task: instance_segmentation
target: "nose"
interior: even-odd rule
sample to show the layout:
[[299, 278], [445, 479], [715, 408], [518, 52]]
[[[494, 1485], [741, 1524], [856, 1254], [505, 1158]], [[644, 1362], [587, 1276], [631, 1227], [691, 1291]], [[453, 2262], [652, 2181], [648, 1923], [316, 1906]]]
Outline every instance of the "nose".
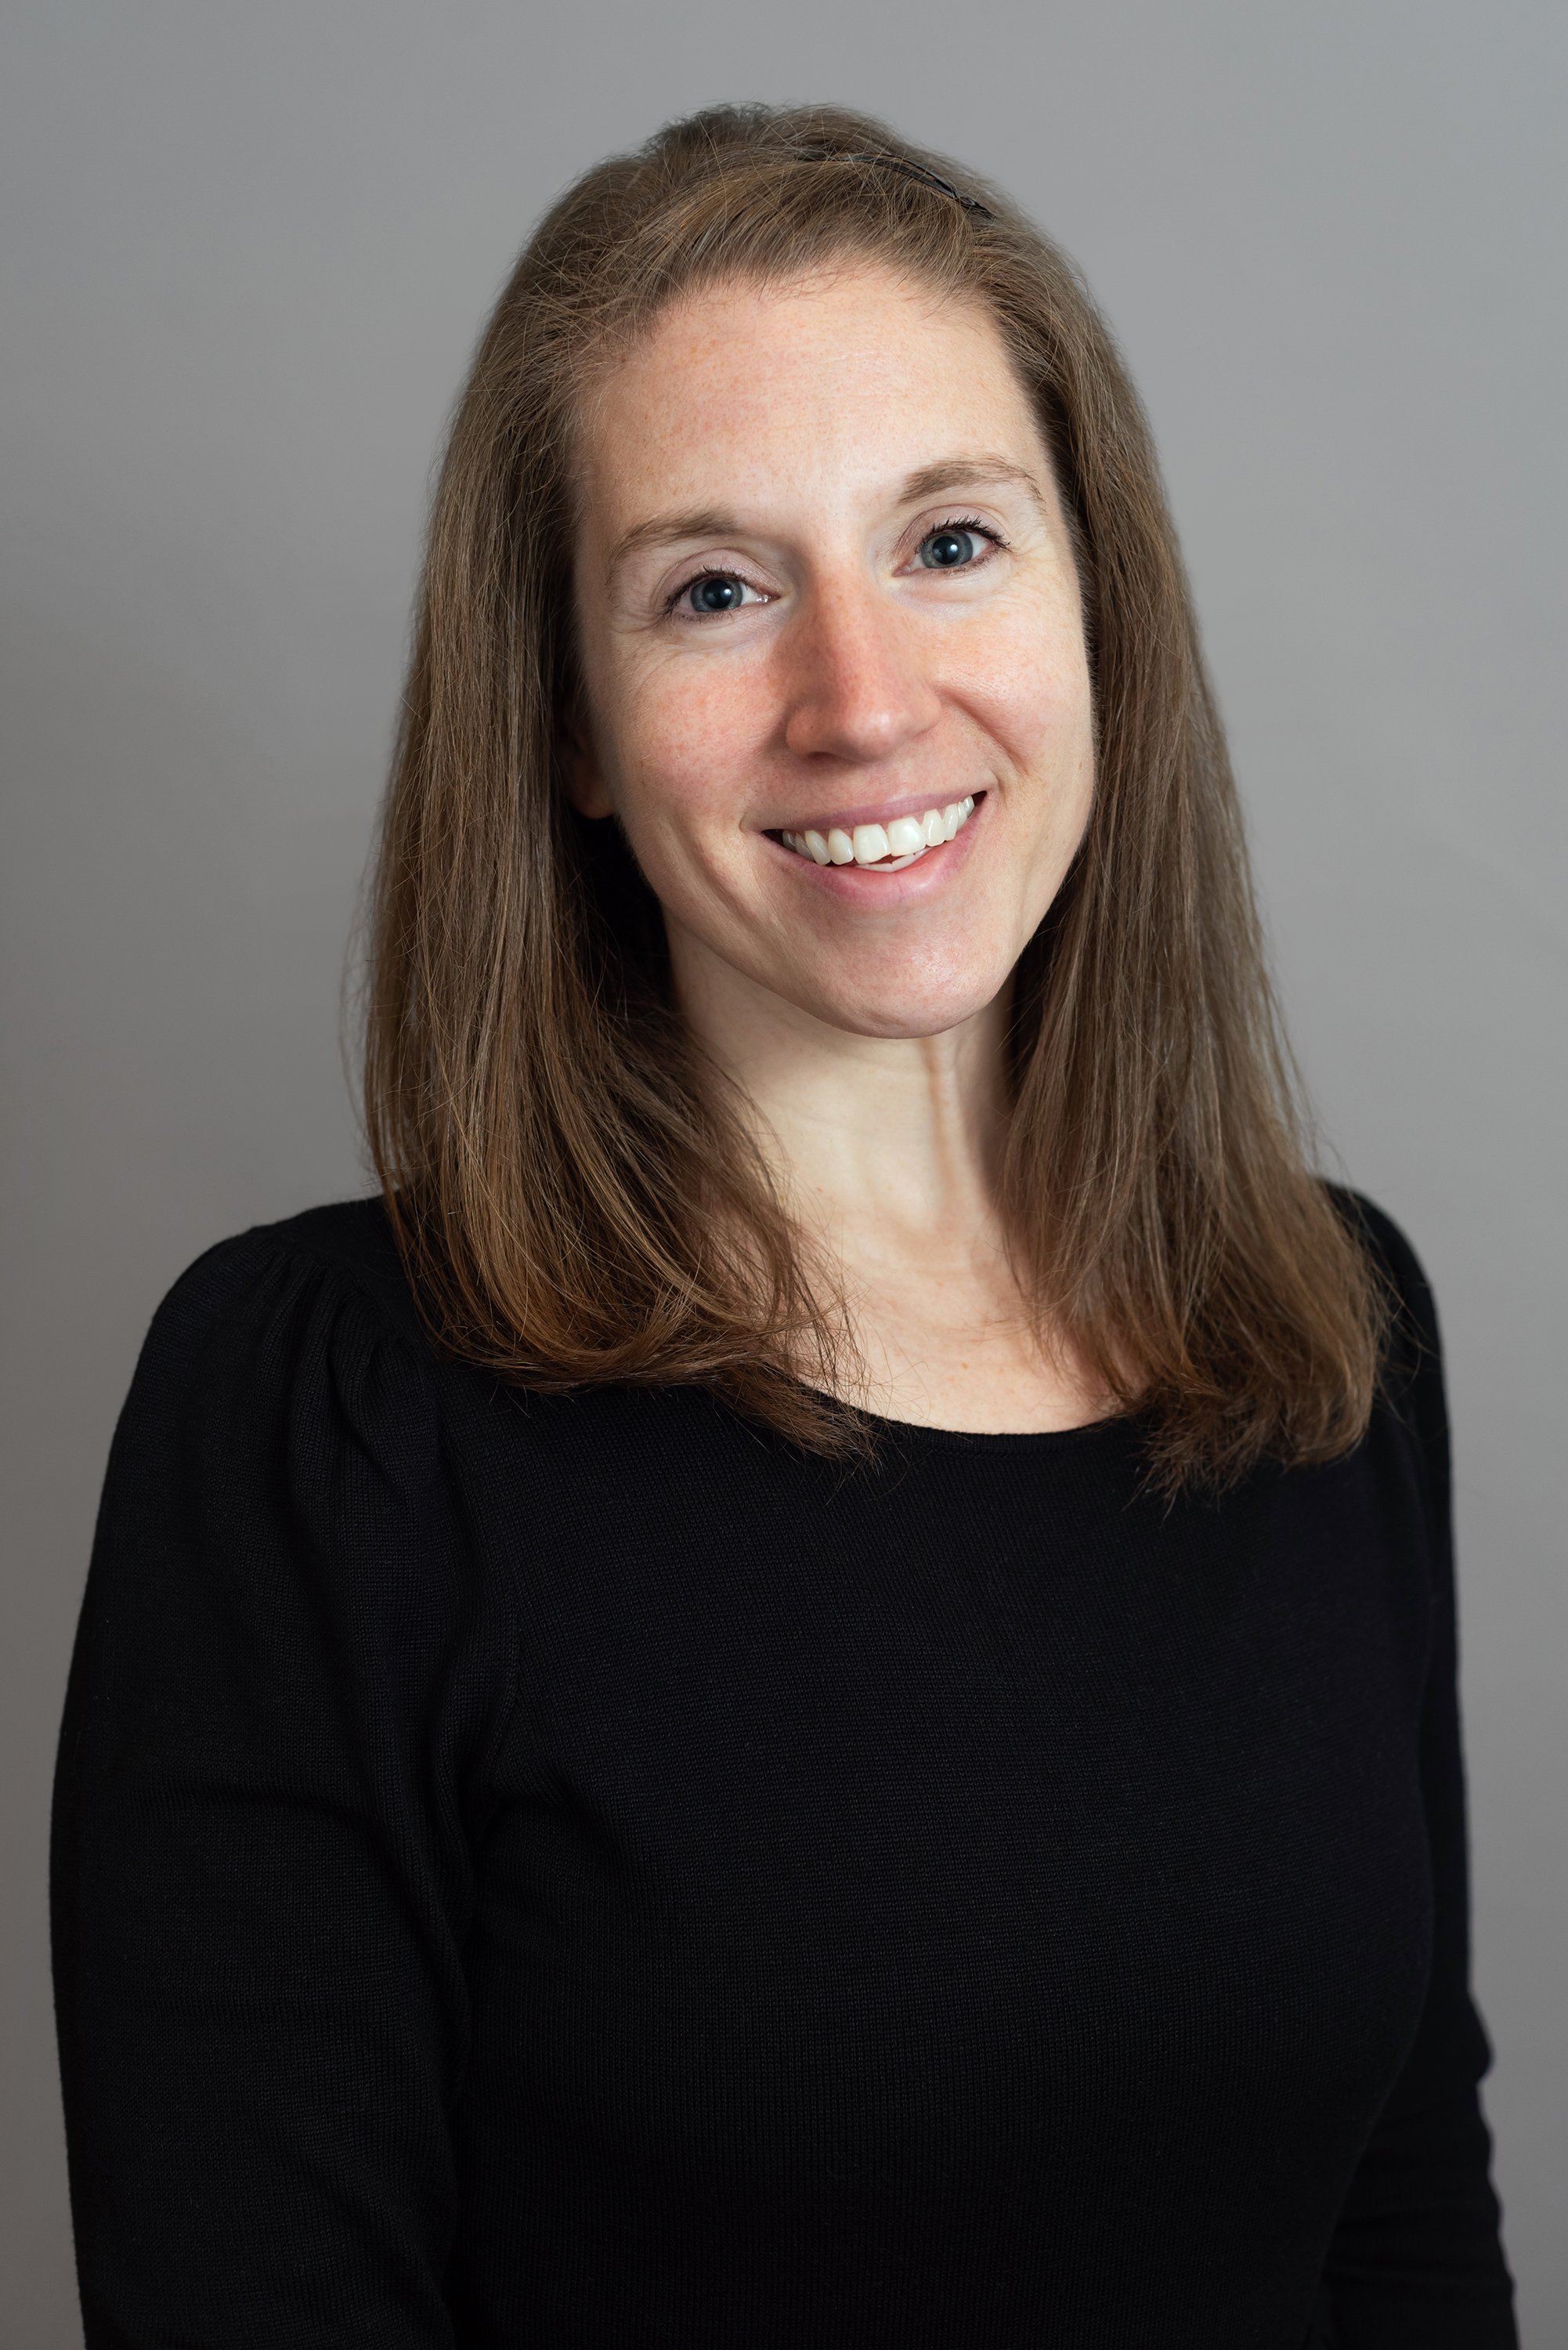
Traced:
[[818, 583], [791, 629], [784, 740], [788, 748], [800, 756], [826, 756], [857, 765], [870, 765], [894, 757], [936, 724], [941, 703], [913, 617], [899, 610], [872, 579]]

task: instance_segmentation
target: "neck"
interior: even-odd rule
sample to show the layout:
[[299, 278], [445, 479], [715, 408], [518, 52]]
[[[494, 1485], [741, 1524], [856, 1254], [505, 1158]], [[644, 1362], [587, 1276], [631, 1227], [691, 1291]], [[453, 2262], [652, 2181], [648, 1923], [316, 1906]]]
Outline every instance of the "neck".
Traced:
[[831, 1265], [852, 1326], [859, 1368], [843, 1392], [888, 1417], [944, 1428], [1025, 1432], [1079, 1427], [1111, 1408], [1074, 1348], [1041, 1328], [1036, 1309], [1021, 1290], [998, 1203], [997, 1175], [1005, 1128], [1005, 1045], [1008, 992], [962, 1024], [930, 1037], [874, 1037], [842, 1030], [805, 1013], [733, 970], [670, 923], [671, 960], [679, 1003], [698, 1040], [732, 1083], [808, 1253]]
[[995, 1180], [1004, 1120], [1003, 1048], [1008, 1005], [1005, 994], [956, 1027], [928, 1037], [873, 1037], [834, 1027], [740, 974], [671, 926], [672, 967], [682, 1012], [701, 1044], [740, 1090], [758, 1142], [796, 1220], [853, 1274], [909, 1257], [927, 1265], [970, 1258], [980, 1238], [993, 1241], [997, 1227]]

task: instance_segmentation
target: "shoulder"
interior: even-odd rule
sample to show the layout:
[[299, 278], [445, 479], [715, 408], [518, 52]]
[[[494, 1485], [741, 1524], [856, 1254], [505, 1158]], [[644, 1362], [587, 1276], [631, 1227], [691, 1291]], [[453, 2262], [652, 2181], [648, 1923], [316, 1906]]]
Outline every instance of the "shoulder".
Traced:
[[345, 1300], [358, 1300], [369, 1316], [405, 1336], [422, 1341], [422, 1328], [381, 1199], [369, 1196], [318, 1206], [271, 1223], [252, 1227], [210, 1246], [182, 1274], [164, 1298], [154, 1322], [180, 1326], [219, 1315], [259, 1285], [286, 1284], [288, 1274], [318, 1285]]
[[1424, 1369], [1440, 1363], [1441, 1349], [1436, 1304], [1429, 1281], [1421, 1260], [1405, 1231], [1385, 1210], [1360, 1191], [1338, 1185], [1326, 1187], [1337, 1211], [1359, 1240], [1381, 1284], [1389, 1313], [1388, 1372], [1401, 1385], [1419, 1377]]
[[375, 1355], [401, 1360], [409, 1376], [428, 1376], [435, 1367], [435, 1350], [421, 1317], [381, 1200], [373, 1196], [331, 1203], [234, 1234], [207, 1248], [173, 1283], [153, 1316], [139, 1366], [139, 1381], [153, 1366], [250, 1357], [254, 1371], [275, 1380], [287, 1367], [304, 1370], [325, 1352], [341, 1363]]
[[1383, 1288], [1388, 1323], [1376, 1419], [1392, 1425], [1416, 1455], [1434, 1524], [1446, 1543], [1450, 1499], [1451, 1461], [1441, 1337], [1436, 1302], [1423, 1263], [1405, 1231], [1384, 1209], [1356, 1191], [1330, 1185], [1333, 1202], [1360, 1240]]
[[332, 1456], [341, 1465], [374, 1460], [400, 1482], [431, 1469], [436, 1452], [436, 1352], [423, 1327], [381, 1201], [372, 1197], [330, 1204], [234, 1234], [206, 1250], [176, 1280], [157, 1309], [142, 1347], [117, 1437], [118, 1452], [151, 1451], [182, 1463], [201, 1442], [229, 1459], [266, 1457], [297, 1480]]
[[423, 1706], [460, 1725], [477, 1753], [509, 1708], [515, 1612], [509, 1563], [475, 1537], [461, 1455], [452, 1443], [436, 1353], [422, 1331], [379, 1201], [331, 1205], [232, 1236], [206, 1251], [176, 1281], [155, 1315], [118, 1423], [102, 1492], [83, 1609], [78, 1684], [96, 1706], [193, 1725], [190, 1733], [226, 1741], [236, 1720], [258, 1748], [285, 1723], [299, 1746], [339, 1731], [389, 1752]]

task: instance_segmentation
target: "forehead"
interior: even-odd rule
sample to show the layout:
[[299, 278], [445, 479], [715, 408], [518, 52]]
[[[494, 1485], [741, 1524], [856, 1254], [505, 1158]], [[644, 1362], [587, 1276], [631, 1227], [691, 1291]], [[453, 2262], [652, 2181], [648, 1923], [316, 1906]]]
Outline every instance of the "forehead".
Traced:
[[628, 352], [597, 379], [583, 408], [578, 452], [587, 524], [611, 536], [647, 511], [723, 495], [767, 501], [820, 494], [875, 494], [933, 461], [971, 449], [997, 450], [1049, 479], [1049, 465], [1030, 404], [993, 318], [981, 303], [863, 265], [773, 285], [723, 285], [684, 295], [666, 307]]

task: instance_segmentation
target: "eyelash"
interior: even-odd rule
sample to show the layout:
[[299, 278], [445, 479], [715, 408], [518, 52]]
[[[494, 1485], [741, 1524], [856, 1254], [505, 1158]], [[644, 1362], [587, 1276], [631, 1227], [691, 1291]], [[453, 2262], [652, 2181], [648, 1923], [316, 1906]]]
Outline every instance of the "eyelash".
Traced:
[[[665, 616], [672, 616], [682, 600], [696, 587], [711, 578], [729, 579], [733, 577], [760, 594], [764, 593], [741, 573], [731, 569], [703, 568], [689, 577], [665, 598], [662, 608]], [[703, 617], [693, 613], [688, 617], [698, 621]], [[728, 617], [722, 614], [706, 616], [711, 619]]]
[[[945, 531], [965, 531], [983, 539], [999, 549], [1005, 550], [1008, 543], [1001, 532], [972, 515], [951, 515], [931, 525], [922, 535], [920, 543]], [[702, 569], [688, 577], [665, 598], [662, 608], [666, 617], [672, 617], [682, 600], [694, 588], [709, 578], [735, 578], [755, 590], [755, 583], [745, 579], [743, 573], [726, 570]], [[701, 616], [692, 613], [690, 618], [702, 625]], [[707, 617], [713, 619], [728, 617], [719, 614]]]
[[921, 541], [947, 531], [963, 531], [983, 538], [1000, 548], [1004, 548], [1008, 543], [999, 531], [973, 515], [952, 515], [940, 522], [922, 534]]

